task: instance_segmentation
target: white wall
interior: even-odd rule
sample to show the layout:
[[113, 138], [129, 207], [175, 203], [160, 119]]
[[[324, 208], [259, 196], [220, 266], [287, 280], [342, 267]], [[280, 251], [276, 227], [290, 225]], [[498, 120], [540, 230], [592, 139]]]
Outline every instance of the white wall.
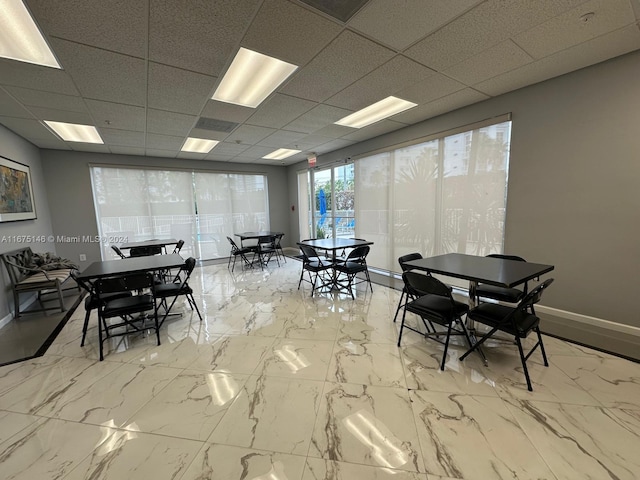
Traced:
[[[42, 169], [39, 149], [19, 136], [0, 125], [0, 155], [9, 159], [29, 166], [31, 175], [37, 218], [33, 220], [0, 223], [0, 253], [28, 246], [35, 252], [55, 252], [55, 245], [49, 241], [35, 243], [29, 242], [19, 242], [7, 241], [7, 237], [25, 236], [38, 237], [49, 237], [52, 233], [52, 228], [44, 176]], [[0, 321], [13, 311], [13, 295], [9, 285], [9, 279], [5, 267], [0, 265]]]

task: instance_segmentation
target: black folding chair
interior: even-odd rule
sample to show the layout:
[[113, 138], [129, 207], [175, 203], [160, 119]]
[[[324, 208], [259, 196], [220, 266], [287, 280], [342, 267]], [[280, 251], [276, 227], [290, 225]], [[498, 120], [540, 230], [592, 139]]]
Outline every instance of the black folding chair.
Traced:
[[280, 265], [276, 245], [276, 236], [262, 236], [258, 238], [257, 247], [255, 251], [262, 269], [263, 267], [268, 265], [269, 261], [275, 256], [275, 257], [279, 267]]
[[[479, 284], [476, 288], [476, 296], [479, 300], [485, 298], [510, 303], [517, 303], [528, 293], [528, 286], [525, 282], [523, 291], [522, 289], [502, 287], [485, 284]], [[486, 257], [491, 257], [517, 261], [526, 262], [524, 258], [512, 255], [495, 254], [491, 254]]]
[[120, 248], [114, 245], [111, 245], [111, 249], [122, 259], [127, 258], [127, 257], [120, 249]]
[[[193, 296], [193, 291], [188, 282], [189, 278], [195, 267], [196, 261], [194, 257], [189, 257], [183, 266], [173, 280], [173, 281], [155, 286], [155, 295], [156, 299], [160, 300], [160, 304], [164, 309], [165, 313], [159, 323], [160, 327], [169, 314], [172, 308], [176, 302], [179, 296], [185, 296], [191, 309], [196, 311], [201, 322], [202, 318], [197, 305]], [[171, 302], [168, 306], [167, 299], [172, 298]]]
[[[411, 271], [405, 271], [402, 276], [408, 296], [414, 299], [405, 303], [401, 326], [398, 341], [398, 347], [400, 347], [403, 330], [408, 329], [444, 344], [444, 350], [441, 362], [441, 370], [444, 370], [451, 333], [464, 335], [470, 347], [471, 341], [462, 317], [469, 311], [468, 303], [458, 302], [453, 298], [451, 288], [434, 277]], [[427, 331], [423, 332], [406, 324], [406, 316], [407, 312], [413, 313], [421, 318]], [[444, 332], [430, 331], [428, 325], [433, 323], [447, 327], [446, 338], [444, 342], [439, 338]], [[453, 328], [455, 323], [459, 323], [461, 329]]]
[[[402, 271], [402, 273], [411, 269], [406, 265], [406, 262], [423, 258], [423, 257], [420, 253], [416, 252], [417, 253], [412, 253], [399, 257], [398, 261]], [[404, 305], [410, 298], [407, 293], [407, 290], [403, 282], [403, 286], [401, 294], [393, 321], [395, 323], [399, 312]]]
[[[518, 348], [519, 354], [527, 384], [528, 390], [532, 392], [532, 386], [526, 362], [536, 349], [540, 347], [545, 367], [549, 367], [539, 326], [539, 319], [532, 310], [533, 305], [539, 302], [544, 291], [555, 280], [551, 278], [537, 286], [522, 299], [518, 305], [514, 307], [491, 303], [483, 303], [468, 312], [468, 318], [476, 322], [489, 326], [490, 330], [463, 355], [459, 359], [464, 360], [470, 353], [478, 349], [485, 341], [493, 336], [498, 331], [513, 335]], [[536, 333], [538, 341], [525, 356], [521, 340], [527, 337], [532, 330]]]
[[[354, 300], [355, 298], [352, 287], [358, 283], [368, 282], [372, 293], [373, 292], [372, 285], [369, 274], [366, 258], [370, 251], [370, 247], [367, 245], [356, 247], [349, 253], [343, 262], [337, 262], [334, 267], [335, 271], [338, 276], [336, 284], [341, 287], [348, 290]], [[365, 278], [360, 280], [356, 279], [359, 273], [364, 273]], [[345, 276], [344, 280], [339, 279], [341, 274]]]
[[[314, 248], [308, 245], [300, 245], [303, 257], [302, 261], [303, 263], [298, 287], [298, 291], [303, 280], [309, 282], [312, 286], [311, 297], [316, 290], [328, 286], [333, 286], [333, 277], [331, 272], [328, 277], [326, 274], [327, 272], [333, 269], [333, 263], [318, 256], [318, 254]], [[309, 279], [304, 279], [304, 274], [307, 271], [309, 275]], [[317, 281], [320, 276], [322, 276], [320, 285], [316, 285]]]
[[[100, 349], [100, 361], [104, 360], [103, 349], [103, 342], [113, 336], [117, 336], [146, 331], [149, 327], [156, 330], [157, 345], [160, 345], [159, 326], [154, 290], [155, 285], [154, 276], [150, 273], [135, 273], [98, 279], [95, 284], [98, 307], [98, 325]], [[138, 293], [122, 298], [108, 299], [110, 294], [122, 292]], [[143, 313], [153, 311], [153, 326], [147, 327], [145, 321], [149, 318]], [[109, 323], [108, 319], [119, 318], [119, 323]]]
[[[227, 236], [227, 238], [231, 246], [231, 250], [229, 258], [228, 269], [230, 266], [233, 273], [233, 269], [234, 271], [237, 256], [241, 258], [243, 262], [243, 266], [247, 266], [251, 267], [254, 265], [249, 260], [246, 255], [253, 252], [249, 247], [240, 248], [231, 237]], [[231, 265], [231, 261], [233, 258], [233, 265]]]
[[[91, 283], [78, 278], [77, 271], [73, 270], [69, 273], [73, 279], [78, 285], [80, 287], [87, 292], [84, 303], [85, 310], [86, 312], [82, 331], [83, 333], [81, 341], [81, 346], [84, 346], [90, 317], [91, 311], [97, 309], [99, 305], [99, 299], [94, 287]], [[133, 294], [129, 291], [119, 291], [121, 292], [104, 293], [102, 297], [102, 301], [106, 301], [121, 298], [129, 297]]]

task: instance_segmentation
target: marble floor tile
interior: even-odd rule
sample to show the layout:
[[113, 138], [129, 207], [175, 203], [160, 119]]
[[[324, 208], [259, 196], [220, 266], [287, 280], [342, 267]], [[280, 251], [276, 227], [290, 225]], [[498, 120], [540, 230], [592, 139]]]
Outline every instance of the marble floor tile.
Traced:
[[428, 474], [453, 477], [467, 480], [496, 479], [556, 479], [525, 433], [520, 427], [502, 399], [486, 396], [463, 395], [415, 390], [410, 393], [426, 468]]
[[[384, 467], [376, 467], [336, 461], [327, 460], [307, 457], [304, 473], [302, 480], [351, 480], [356, 479], [379, 480], [428, 480], [426, 474], [397, 470]], [[429, 477], [430, 480], [435, 477]]]
[[259, 363], [271, 348], [276, 338], [255, 336], [225, 336], [209, 345], [199, 345], [195, 346], [196, 358], [187, 368], [230, 373], [252, 374]]
[[41, 418], [22, 430], [0, 445], [0, 464], [2, 468], [2, 478], [7, 480], [60, 479], [64, 478], [96, 449], [103, 445], [105, 441], [115, 433], [115, 429], [108, 427], [88, 425], [60, 420]]
[[401, 356], [407, 382], [407, 387], [411, 389], [480, 395], [498, 396], [496, 389], [496, 383], [489, 370], [485, 368], [481, 359], [474, 356], [469, 357], [462, 362], [458, 359], [466, 350], [450, 344], [444, 371], [440, 369], [443, 350], [443, 346], [435, 342], [426, 340], [401, 348]]
[[640, 364], [636, 364], [620, 358], [582, 357], [552, 356], [551, 363], [565, 373], [577, 384], [587, 391], [605, 406], [640, 410]]
[[327, 380], [342, 383], [351, 383], [369, 385], [397, 387], [407, 387], [399, 351], [395, 345], [385, 344], [336, 343], [328, 370]]
[[333, 341], [320, 341], [284, 338], [277, 338], [271, 349], [257, 367], [255, 372], [257, 375], [278, 376], [303, 379], [325, 381], [334, 345]]
[[263, 376], [250, 377], [210, 437], [209, 442], [301, 455], [306, 455], [319, 404], [324, 382]]
[[193, 460], [203, 444], [195, 441], [136, 432], [134, 425], [130, 425], [128, 430], [117, 430], [111, 435], [86, 458], [66, 476], [64, 480], [76, 480], [93, 479], [100, 480], [113, 479], [144, 480], [158, 478], [179, 479]]
[[508, 400], [508, 408], [557, 477], [562, 480], [605, 479], [636, 480], [640, 471], [640, 456], [638, 455], [640, 443], [640, 417], [636, 412], [630, 413], [622, 410], [588, 406], [573, 405], [527, 400], [516, 401]]
[[280, 480], [300, 480], [304, 469], [305, 457], [261, 450], [257, 450], [218, 444], [205, 444], [183, 476], [180, 480], [227, 479]]
[[93, 383], [91, 387], [80, 391], [61, 405], [55, 403], [55, 408], [50, 408], [46, 406], [41, 409], [42, 413], [67, 420], [102, 425], [106, 422], [115, 427], [122, 427], [135, 412], [163, 389], [180, 373], [179, 369], [156, 366], [144, 366], [124, 364]]
[[207, 372], [196, 370], [183, 370], [169, 384], [128, 419], [128, 424], [135, 424], [137, 429], [142, 432], [158, 434], [203, 441], [208, 438], [237, 395], [248, 378], [247, 375], [230, 374], [215, 372]]
[[406, 389], [335, 383], [326, 382], [308, 456], [326, 460], [347, 462], [385, 468], [418, 472], [425, 472], [415, 423], [411, 421], [411, 402]]
[[[444, 346], [413, 332], [404, 332], [400, 349], [396, 346], [400, 322], [392, 322], [400, 292], [375, 284], [372, 292], [359, 285], [354, 300], [346, 293], [327, 292], [310, 297], [308, 288], [297, 289], [301, 263], [288, 259], [287, 264], [231, 273], [225, 263], [195, 268], [190, 281], [203, 321], [183, 303], [161, 328], [161, 345], [156, 345], [155, 335], [134, 334], [105, 341], [105, 361], [98, 362], [97, 317], [92, 311], [85, 347], [80, 347], [84, 309], [76, 310], [44, 356], [0, 368], [0, 479], [79, 479], [266, 480], [494, 480], [639, 479], [640, 364], [544, 335], [550, 366], [544, 367], [538, 351], [528, 360], [534, 391], [528, 392], [516, 346], [509, 340], [487, 342], [488, 366], [475, 353], [461, 362], [458, 358], [467, 350], [461, 337], [452, 337], [444, 371], [438, 370]], [[533, 345], [532, 335], [524, 343]]]

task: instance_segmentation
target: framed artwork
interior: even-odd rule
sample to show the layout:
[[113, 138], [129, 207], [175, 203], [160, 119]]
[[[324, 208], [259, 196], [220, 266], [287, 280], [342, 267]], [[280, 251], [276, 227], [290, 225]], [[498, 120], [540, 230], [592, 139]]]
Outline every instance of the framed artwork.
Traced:
[[35, 219], [36, 215], [30, 171], [28, 166], [11, 160], [5, 157], [0, 156], [0, 222], [4, 222]]

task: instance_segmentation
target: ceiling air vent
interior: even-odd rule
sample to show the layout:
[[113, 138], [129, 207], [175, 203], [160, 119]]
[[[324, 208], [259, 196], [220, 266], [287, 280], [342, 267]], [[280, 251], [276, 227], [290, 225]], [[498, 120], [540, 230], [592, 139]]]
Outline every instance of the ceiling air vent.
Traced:
[[229, 133], [234, 130], [239, 124], [237, 123], [217, 119], [201, 117], [196, 124], [195, 128], [204, 130]]
[[301, 0], [302, 2], [335, 18], [345, 23], [370, 0]]

